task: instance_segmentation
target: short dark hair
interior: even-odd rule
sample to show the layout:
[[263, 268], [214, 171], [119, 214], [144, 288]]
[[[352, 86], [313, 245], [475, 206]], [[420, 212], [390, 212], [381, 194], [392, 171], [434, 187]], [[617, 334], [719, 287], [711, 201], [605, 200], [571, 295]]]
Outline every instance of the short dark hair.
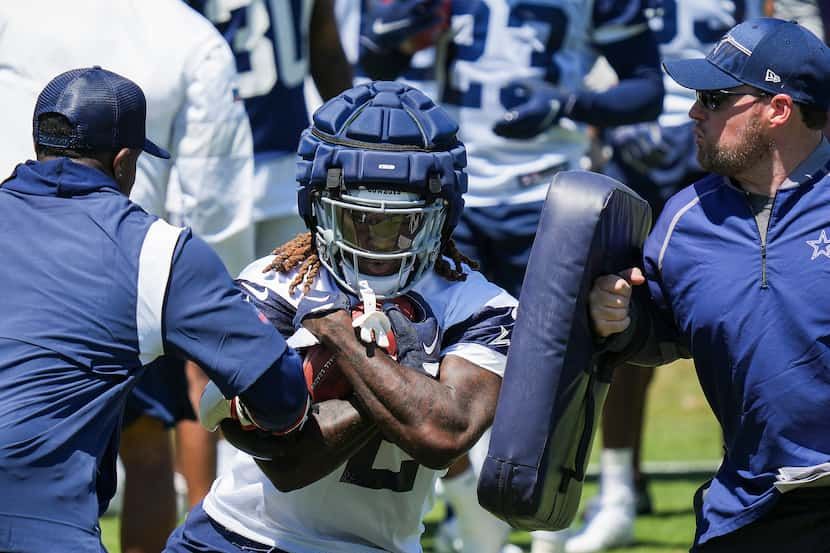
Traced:
[[820, 130], [824, 129], [828, 121], [828, 113], [825, 109], [810, 105], [796, 103], [800, 108], [802, 120], [807, 127], [812, 130]]
[[[111, 162], [114, 157], [116, 152], [106, 151], [94, 151], [86, 148], [58, 147], [39, 144], [35, 144], [35, 151], [38, 157], [64, 157], [76, 159], [83, 158], [93, 158], [105, 163]], [[38, 119], [38, 129], [39, 133], [51, 136], [70, 138], [75, 128], [66, 116], [56, 113], [44, 113]]]

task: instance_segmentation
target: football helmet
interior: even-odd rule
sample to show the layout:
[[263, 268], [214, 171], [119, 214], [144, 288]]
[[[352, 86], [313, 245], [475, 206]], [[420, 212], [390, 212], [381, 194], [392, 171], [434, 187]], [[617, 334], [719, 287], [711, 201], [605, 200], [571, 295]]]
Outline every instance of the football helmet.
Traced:
[[385, 299], [403, 294], [430, 271], [459, 219], [467, 186], [465, 148], [456, 137], [458, 126], [445, 111], [417, 89], [399, 83], [378, 81], [357, 86], [326, 102], [314, 113], [312, 125], [303, 133], [298, 150], [297, 174], [299, 211], [313, 235], [320, 260], [343, 288], [357, 295], [360, 281], [367, 281], [378, 298]]

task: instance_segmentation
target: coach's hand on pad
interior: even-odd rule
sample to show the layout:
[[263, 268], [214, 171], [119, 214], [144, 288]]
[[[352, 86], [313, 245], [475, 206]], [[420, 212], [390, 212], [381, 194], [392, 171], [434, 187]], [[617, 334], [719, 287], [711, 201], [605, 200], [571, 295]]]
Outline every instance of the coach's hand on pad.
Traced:
[[629, 308], [632, 292], [632, 287], [644, 284], [646, 280], [640, 268], [634, 267], [618, 274], [606, 275], [601, 276], [596, 279], [588, 297], [589, 311], [593, 328], [596, 334], [603, 338], [624, 331], [630, 324]]

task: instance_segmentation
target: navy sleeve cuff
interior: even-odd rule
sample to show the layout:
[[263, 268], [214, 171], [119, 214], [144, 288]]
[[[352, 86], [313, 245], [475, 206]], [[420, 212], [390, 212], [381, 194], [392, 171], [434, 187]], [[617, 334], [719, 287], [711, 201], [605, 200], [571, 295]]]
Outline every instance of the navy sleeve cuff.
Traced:
[[258, 426], [266, 430], [277, 433], [287, 433], [301, 425], [305, 418], [308, 409], [309, 397], [300, 355], [292, 349], [286, 348], [282, 356], [251, 385], [239, 395]]

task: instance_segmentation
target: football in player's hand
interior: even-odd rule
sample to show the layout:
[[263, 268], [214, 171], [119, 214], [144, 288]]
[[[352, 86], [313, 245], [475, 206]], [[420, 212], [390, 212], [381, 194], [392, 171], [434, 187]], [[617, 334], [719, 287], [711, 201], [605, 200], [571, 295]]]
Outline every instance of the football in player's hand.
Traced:
[[336, 362], [336, 356], [323, 345], [318, 344], [308, 348], [305, 353], [303, 363], [303, 369], [312, 402], [318, 402], [333, 399], [343, 399], [352, 393], [352, 387], [348, 379], [344, 376]]
[[[353, 390], [351, 384], [342, 372], [337, 363], [336, 355], [321, 344], [317, 344], [306, 349], [303, 362], [303, 369], [307, 385], [313, 402], [318, 402], [330, 399], [342, 399], [349, 396]], [[412, 318], [414, 309], [408, 298], [402, 297], [394, 300], [407, 317]], [[397, 352], [397, 347], [394, 334], [390, 331], [387, 335], [389, 342], [389, 348], [380, 348], [395, 359]], [[353, 319], [363, 314], [363, 304], [357, 304], [352, 311]]]

